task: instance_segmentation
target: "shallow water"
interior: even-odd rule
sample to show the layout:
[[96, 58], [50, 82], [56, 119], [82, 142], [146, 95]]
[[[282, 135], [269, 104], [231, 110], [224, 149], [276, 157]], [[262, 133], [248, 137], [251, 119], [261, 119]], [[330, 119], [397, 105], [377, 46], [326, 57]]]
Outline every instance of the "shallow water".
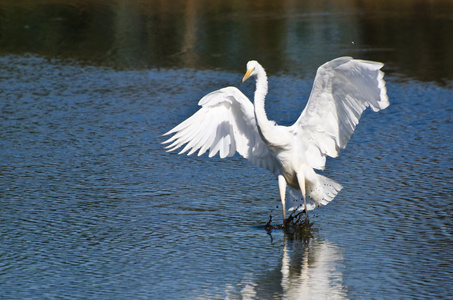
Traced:
[[[189, 66], [176, 59], [169, 68], [142, 64], [125, 67], [116, 61], [113, 66], [103, 62], [104, 56], [77, 50], [72, 56], [64, 51], [55, 54], [32, 48], [25, 53], [17, 46], [9, 49], [5, 46], [0, 57], [0, 221], [0, 299], [61, 298], [237, 299], [335, 299], [404, 298], [447, 299], [453, 297], [451, 285], [453, 254], [453, 180], [452, 127], [453, 97], [450, 73], [432, 76], [448, 53], [437, 60], [428, 54], [422, 61], [436, 61], [428, 73], [420, 75], [395, 56], [389, 61], [386, 78], [391, 107], [379, 113], [365, 112], [346, 150], [336, 159], [329, 159], [324, 174], [341, 183], [344, 188], [332, 203], [312, 212], [315, 230], [310, 241], [295, 240], [278, 230], [268, 234], [262, 228], [271, 213], [277, 221], [280, 215], [277, 184], [273, 176], [237, 156], [227, 159], [179, 156], [162, 150], [162, 134], [196, 111], [198, 99], [210, 91], [228, 85], [238, 86], [246, 59], [236, 54], [229, 60], [223, 57], [200, 66], [201, 58]], [[338, 42], [325, 53], [321, 45], [314, 46], [313, 62], [307, 64], [303, 75], [277, 67], [276, 61], [270, 60], [270, 92], [267, 108], [269, 117], [282, 124], [289, 124], [297, 118], [309, 94], [317, 62], [332, 54]], [[337, 29], [341, 37], [345, 32], [327, 12], [320, 17], [312, 13], [309, 21], [325, 25], [327, 34]], [[256, 17], [266, 24], [281, 13], [276, 9]], [[364, 57], [386, 62], [378, 50]], [[252, 83], [239, 86], [250, 97], [253, 93]], [[263, 46], [266, 51], [257, 53], [265, 60], [274, 49]], [[362, 9], [355, 7], [345, 22]], [[445, 23], [448, 10], [436, 22]], [[240, 11], [222, 21], [241, 17]], [[289, 15], [297, 20], [297, 9]], [[367, 21], [378, 23], [377, 15]], [[357, 54], [368, 53], [365, 46]], [[398, 52], [398, 47], [385, 45]], [[2, 13], [11, 13], [8, 6]], [[95, 61], [90, 63], [83, 54]], [[431, 79], [423, 82], [422, 75]]]

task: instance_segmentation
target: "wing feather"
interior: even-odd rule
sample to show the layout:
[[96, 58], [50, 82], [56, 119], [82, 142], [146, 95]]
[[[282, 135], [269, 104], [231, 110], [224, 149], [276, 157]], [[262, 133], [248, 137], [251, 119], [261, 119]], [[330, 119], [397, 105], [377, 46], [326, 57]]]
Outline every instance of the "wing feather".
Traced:
[[333, 157], [338, 156], [340, 150], [345, 148], [364, 110], [369, 106], [375, 112], [386, 108], [389, 104], [385, 84], [383, 79], [384, 73], [380, 70], [384, 64], [376, 62], [352, 59], [351, 57], [342, 57], [330, 61], [318, 68], [310, 97], [306, 106], [300, 117], [292, 127], [293, 132], [297, 135], [298, 140], [305, 145], [307, 159], [312, 168], [324, 169], [326, 155]]
[[173, 151], [183, 146], [179, 154], [187, 152], [189, 156], [198, 150], [198, 157], [208, 151], [208, 157], [214, 156], [218, 153], [221, 158], [232, 156], [237, 152], [245, 158], [249, 159], [254, 164], [275, 173], [277, 169], [277, 163], [273, 154], [261, 138], [258, 131], [254, 115], [254, 110], [253, 105], [247, 97], [235, 87], [227, 87], [208, 94], [199, 101], [199, 105], [202, 106], [196, 113], [163, 135], [173, 135], [163, 143], [169, 145], [165, 147], [168, 151]]

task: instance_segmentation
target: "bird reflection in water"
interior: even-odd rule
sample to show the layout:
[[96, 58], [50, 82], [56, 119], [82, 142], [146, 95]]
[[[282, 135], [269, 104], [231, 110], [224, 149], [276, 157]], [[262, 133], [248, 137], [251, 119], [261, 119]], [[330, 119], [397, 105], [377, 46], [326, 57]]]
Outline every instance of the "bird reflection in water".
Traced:
[[344, 258], [341, 250], [337, 245], [316, 236], [306, 239], [300, 239], [297, 235], [285, 233], [280, 264], [270, 271], [263, 274], [246, 274], [241, 283], [235, 286], [231, 285], [227, 285], [225, 289], [226, 295], [225, 299], [272, 299], [276, 298], [281, 299], [347, 299], [347, 289], [343, 284], [343, 280]]
[[317, 238], [306, 240], [295, 239], [291, 240], [285, 236], [282, 259], [281, 274], [282, 278], [281, 282], [283, 293], [285, 299], [341, 299], [346, 298], [346, 290], [343, 285], [342, 274], [343, 262], [344, 258], [339, 248], [333, 244], [324, 240]]

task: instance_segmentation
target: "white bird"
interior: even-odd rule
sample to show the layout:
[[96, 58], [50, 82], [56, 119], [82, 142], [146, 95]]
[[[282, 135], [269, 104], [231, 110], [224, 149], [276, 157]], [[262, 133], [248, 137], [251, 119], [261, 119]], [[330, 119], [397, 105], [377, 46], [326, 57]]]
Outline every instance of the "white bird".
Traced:
[[249, 61], [242, 82], [252, 76], [256, 77], [256, 89], [254, 97], [254, 104], [236, 87], [226, 87], [207, 94], [199, 102], [200, 108], [196, 113], [164, 135], [175, 134], [163, 143], [170, 143], [165, 149], [172, 151], [186, 144], [179, 154], [187, 152], [189, 156], [197, 151], [199, 156], [209, 150], [209, 158], [220, 152], [220, 158], [232, 156], [237, 152], [257, 166], [267, 169], [277, 176], [284, 220], [286, 219], [285, 198], [287, 185], [297, 190], [301, 190], [307, 224], [308, 217], [306, 196], [310, 197], [317, 206], [328, 204], [342, 188], [340, 184], [326, 177], [316, 173], [314, 169], [323, 170], [326, 162], [326, 156], [337, 157], [340, 150], [345, 148], [364, 110], [369, 106], [376, 112], [387, 107], [389, 103], [382, 71], [383, 64], [378, 62], [359, 60], [348, 57], [341, 57], [326, 63], [318, 68], [309, 100], [297, 121], [291, 126], [281, 126], [268, 119], [265, 110], [265, 97], [268, 91], [267, 75], [262, 66], [256, 61]]

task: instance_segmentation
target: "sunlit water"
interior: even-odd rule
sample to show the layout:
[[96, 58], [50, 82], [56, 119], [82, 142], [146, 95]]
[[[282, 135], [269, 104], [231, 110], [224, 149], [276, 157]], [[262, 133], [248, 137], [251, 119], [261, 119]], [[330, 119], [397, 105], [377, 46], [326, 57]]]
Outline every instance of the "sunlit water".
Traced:
[[[70, 1], [24, 1], [0, 2], [0, 299], [395, 299], [452, 299], [453, 266], [453, 91], [452, 54], [453, 6], [451, 1], [286, 1], [158, 1], [154, 0]], [[390, 106], [380, 113], [365, 112], [347, 148], [337, 159], [328, 159], [324, 174], [345, 186], [333, 202], [312, 212], [315, 230], [310, 241], [296, 240], [275, 229], [270, 235], [262, 228], [272, 214], [274, 222], [281, 222], [277, 182], [272, 175], [237, 156], [225, 159], [179, 155], [163, 151], [163, 134], [196, 111], [198, 100], [208, 92], [229, 85], [237, 86], [249, 97], [253, 96], [253, 81], [240, 85], [247, 59], [258, 59], [268, 71], [270, 91], [266, 105], [268, 116], [284, 126], [296, 121], [308, 98], [317, 66], [341, 54], [384, 62]]]
[[[271, 175], [236, 156], [228, 159], [180, 156], [166, 153], [160, 144], [163, 140], [160, 135], [196, 110], [196, 102], [205, 93], [220, 86], [237, 83], [242, 74], [208, 71], [176, 70], [120, 71], [28, 56], [8, 56], [0, 59], [2, 84], [0, 148], [1, 152], [1, 229], [0, 281], [2, 298], [66, 297], [85, 298], [239, 298], [243, 296], [259, 299], [280, 298], [356, 298], [404, 296], [417, 298], [450, 297], [453, 253], [451, 120], [453, 107], [450, 89], [433, 84], [387, 78], [391, 107], [380, 113], [366, 112], [348, 147], [338, 159], [328, 161], [325, 174], [344, 184], [344, 189], [332, 203], [313, 212], [316, 230], [310, 242], [294, 241], [277, 230], [268, 235], [262, 228], [269, 215], [279, 218], [277, 183]], [[294, 119], [304, 104], [298, 97], [288, 97], [284, 105], [274, 95], [307, 95], [311, 80], [270, 76], [272, 92], [268, 104], [275, 120]], [[254, 87], [250, 85], [241, 87], [249, 95]]]

